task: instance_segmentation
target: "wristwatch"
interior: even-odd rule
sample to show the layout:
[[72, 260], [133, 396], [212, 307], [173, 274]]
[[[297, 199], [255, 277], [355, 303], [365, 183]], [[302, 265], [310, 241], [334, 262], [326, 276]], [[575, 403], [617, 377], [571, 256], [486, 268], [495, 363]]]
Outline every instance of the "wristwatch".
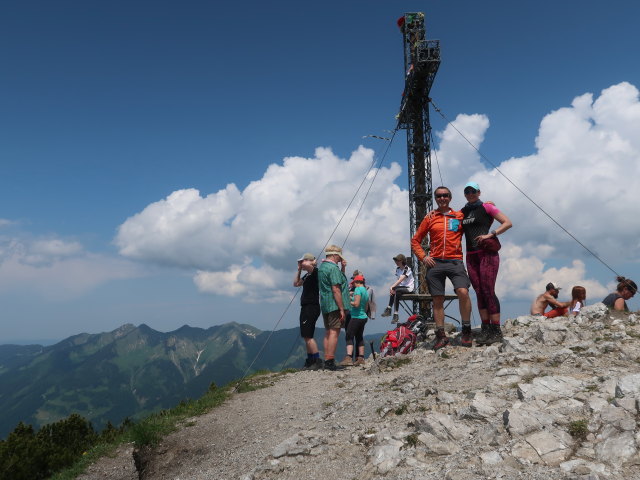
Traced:
[[497, 233], [496, 230], [492, 230], [490, 233], [495, 237], [497, 237]]

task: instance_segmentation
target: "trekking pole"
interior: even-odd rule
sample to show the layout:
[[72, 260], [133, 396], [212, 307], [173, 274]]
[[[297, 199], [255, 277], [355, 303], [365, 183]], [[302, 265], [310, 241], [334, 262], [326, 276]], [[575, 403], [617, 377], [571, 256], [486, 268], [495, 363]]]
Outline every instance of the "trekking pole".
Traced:
[[376, 360], [376, 356], [374, 348], [373, 341], [370, 341], [370, 345], [371, 351], [373, 358], [374, 362]]

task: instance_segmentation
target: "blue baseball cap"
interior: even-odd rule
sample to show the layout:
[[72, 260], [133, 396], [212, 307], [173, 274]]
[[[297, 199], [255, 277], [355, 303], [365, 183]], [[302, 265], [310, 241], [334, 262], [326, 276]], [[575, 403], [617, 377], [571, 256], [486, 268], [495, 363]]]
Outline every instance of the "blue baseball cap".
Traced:
[[474, 182], [468, 182], [465, 186], [464, 188], [470, 187], [476, 190], [480, 190], [478, 183]]

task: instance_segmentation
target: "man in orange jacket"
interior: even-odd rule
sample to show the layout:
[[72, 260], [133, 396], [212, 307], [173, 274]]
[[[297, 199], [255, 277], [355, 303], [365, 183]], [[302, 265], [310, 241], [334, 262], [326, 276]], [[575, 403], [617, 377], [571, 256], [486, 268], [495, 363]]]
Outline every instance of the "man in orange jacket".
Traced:
[[[452, 210], [449, 206], [452, 197], [451, 192], [447, 187], [441, 186], [435, 189], [434, 195], [438, 208], [423, 219], [417, 231], [411, 240], [412, 249], [420, 261], [428, 267], [426, 278], [429, 290], [433, 298], [433, 312], [436, 325], [436, 341], [433, 348], [436, 350], [447, 345], [449, 341], [444, 330], [444, 312], [445, 284], [446, 278], [450, 279], [454, 287], [455, 292], [458, 297], [462, 325], [461, 346], [471, 347], [472, 342], [470, 318], [471, 314], [471, 303], [469, 292], [470, 281], [463, 263], [462, 242], [462, 224], [463, 216], [461, 212]], [[430, 239], [430, 251], [428, 256], [421, 245], [422, 241], [428, 234]]]

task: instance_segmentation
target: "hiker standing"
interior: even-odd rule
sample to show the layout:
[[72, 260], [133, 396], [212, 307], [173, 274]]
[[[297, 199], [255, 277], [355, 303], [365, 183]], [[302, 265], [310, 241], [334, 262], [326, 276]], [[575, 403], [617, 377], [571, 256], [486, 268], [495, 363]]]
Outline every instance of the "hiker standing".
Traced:
[[[366, 312], [369, 319], [374, 320], [376, 319], [377, 306], [374, 294], [374, 290], [371, 286], [367, 285], [365, 280], [364, 288], [365, 286], [368, 296], [368, 301], [366, 305]], [[360, 275], [365, 277], [364, 273], [359, 270], [355, 270], [351, 278], [352, 282], [350, 284], [350, 292], [355, 288], [353, 280], [356, 276]]]
[[344, 272], [347, 263], [342, 254], [342, 248], [330, 244], [325, 251], [326, 258], [322, 262], [318, 270], [318, 275], [320, 298], [320, 305], [325, 328], [324, 347], [325, 359], [324, 368], [328, 370], [336, 370], [335, 353], [340, 330], [345, 321], [346, 315], [345, 308], [349, 308], [349, 296], [347, 279]]
[[[452, 197], [450, 190], [446, 187], [441, 186], [435, 189], [434, 195], [438, 208], [425, 216], [411, 241], [412, 249], [418, 259], [428, 267], [426, 278], [429, 289], [433, 299], [433, 313], [436, 326], [436, 341], [433, 347], [434, 351], [447, 345], [449, 340], [444, 330], [444, 315], [445, 281], [449, 278], [458, 297], [462, 326], [461, 346], [472, 347], [471, 326], [470, 322], [471, 310], [471, 302], [468, 290], [470, 282], [463, 263], [462, 245], [461, 241], [463, 233], [462, 226], [463, 214], [450, 208], [449, 204]], [[428, 234], [430, 241], [430, 252], [428, 256], [421, 245], [422, 241]]]
[[353, 280], [354, 288], [350, 295], [350, 309], [351, 317], [348, 325], [346, 329], [346, 355], [340, 366], [354, 366], [353, 355], [355, 349], [357, 357], [354, 365], [363, 365], [365, 351], [363, 333], [368, 318], [367, 311], [367, 306], [369, 299], [368, 293], [365, 284], [365, 278], [361, 275], [356, 275]]
[[[305, 343], [307, 355], [303, 369], [317, 370], [322, 368], [323, 363], [319, 356], [318, 348], [314, 338], [316, 323], [320, 315], [318, 273], [317, 262], [315, 256], [309, 253], [306, 253], [297, 261], [298, 265], [297, 273], [293, 283], [294, 287], [298, 287], [302, 286], [302, 291], [300, 299], [301, 307], [299, 320], [300, 324], [300, 333]], [[301, 278], [301, 272], [304, 270], [306, 273]]]
[[[500, 327], [500, 303], [495, 293], [495, 287], [500, 261], [498, 251], [500, 243], [496, 241], [498, 236], [513, 226], [509, 218], [491, 203], [483, 203], [480, 199], [481, 192], [478, 183], [470, 182], [465, 185], [464, 192], [467, 202], [461, 210], [464, 216], [463, 223], [463, 229], [466, 242], [466, 264], [469, 277], [476, 294], [479, 313], [481, 320], [481, 333], [476, 340], [476, 345], [489, 345], [502, 341], [502, 333]], [[494, 219], [500, 223], [499, 227], [490, 231]]]

